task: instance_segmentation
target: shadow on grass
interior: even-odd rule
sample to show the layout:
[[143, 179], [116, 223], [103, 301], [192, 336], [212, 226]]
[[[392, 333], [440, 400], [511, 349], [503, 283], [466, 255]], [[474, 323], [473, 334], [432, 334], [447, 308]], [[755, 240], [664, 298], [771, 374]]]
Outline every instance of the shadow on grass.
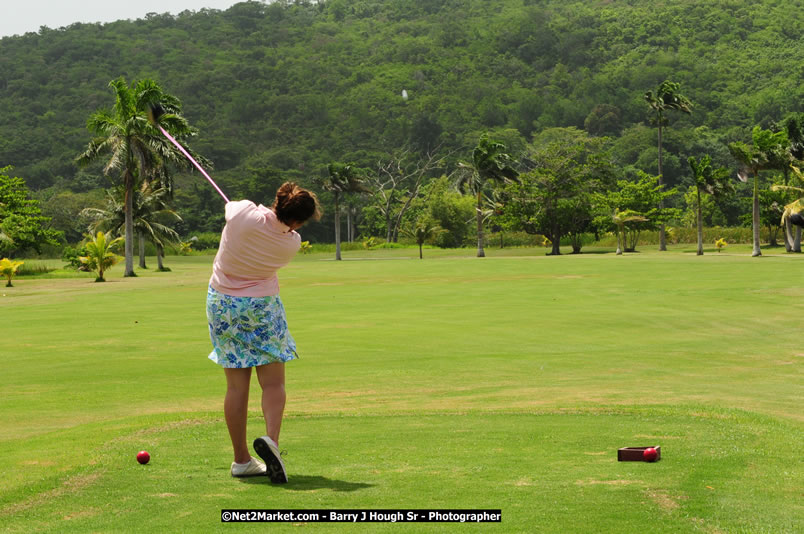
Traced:
[[[308, 491], [320, 489], [329, 489], [340, 492], [351, 492], [375, 486], [372, 484], [335, 480], [320, 476], [296, 475], [289, 477], [288, 483], [275, 485], [278, 487], [286, 490], [295, 491]], [[239, 479], [241, 483], [252, 484], [271, 484], [267, 477], [259, 476]]]

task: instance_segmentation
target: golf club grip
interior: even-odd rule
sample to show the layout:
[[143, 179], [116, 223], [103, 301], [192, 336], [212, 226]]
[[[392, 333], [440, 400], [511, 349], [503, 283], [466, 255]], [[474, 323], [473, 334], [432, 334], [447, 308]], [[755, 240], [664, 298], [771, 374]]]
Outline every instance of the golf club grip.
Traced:
[[157, 126], [164, 136], [172, 142], [194, 165], [207, 179], [227, 203], [230, 201], [222, 191], [207, 173], [193, 157], [185, 150], [183, 146], [179, 143], [161, 126], [157, 125]]

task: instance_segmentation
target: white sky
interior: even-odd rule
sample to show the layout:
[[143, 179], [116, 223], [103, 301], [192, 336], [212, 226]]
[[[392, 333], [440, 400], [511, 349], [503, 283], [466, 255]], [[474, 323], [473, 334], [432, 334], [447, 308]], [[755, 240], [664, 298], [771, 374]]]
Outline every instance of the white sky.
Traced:
[[225, 10], [241, 0], [57, 0], [0, 0], [0, 37], [38, 31], [41, 25], [56, 29], [78, 22], [110, 22], [122, 19], [133, 19], [143, 18], [148, 12], [177, 14], [187, 9], [195, 11], [204, 8]]

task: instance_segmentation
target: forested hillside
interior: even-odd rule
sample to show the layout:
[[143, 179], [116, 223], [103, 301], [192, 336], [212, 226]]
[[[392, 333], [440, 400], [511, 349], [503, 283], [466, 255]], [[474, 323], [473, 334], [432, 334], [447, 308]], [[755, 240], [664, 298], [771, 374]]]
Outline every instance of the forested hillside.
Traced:
[[[668, 78], [678, 83], [693, 105], [692, 114], [670, 114], [664, 140], [664, 176], [669, 185], [689, 183], [687, 157], [709, 153], [716, 164], [736, 167], [725, 145], [732, 141], [749, 141], [753, 125], [769, 126], [791, 112], [801, 112], [804, 99], [804, 14], [801, 0], [722, 0], [714, 2], [634, 0], [586, 1], [546, 0], [333, 0], [325, 2], [242, 2], [225, 11], [203, 10], [172, 15], [149, 14], [143, 20], [77, 25], [0, 39], [0, 167], [11, 164], [32, 190], [48, 190], [42, 200], [64, 192], [62, 206], [98, 196], [90, 191], [109, 186], [99, 166], [79, 171], [73, 160], [91, 138], [85, 123], [92, 111], [114, 104], [109, 80], [151, 78], [182, 101], [185, 116], [200, 130], [191, 147], [214, 162], [214, 175], [233, 196], [263, 195], [281, 179], [294, 179], [311, 186], [332, 161], [350, 161], [370, 169], [385, 155], [404, 147], [423, 153], [438, 146], [452, 164], [467, 157], [483, 131], [493, 131], [510, 140], [513, 128], [526, 142], [545, 128], [574, 126], [596, 136], [611, 136], [616, 162], [656, 174], [656, 129], [650, 125], [644, 93]], [[216, 207], [207, 186], [195, 176], [180, 179], [177, 200], [185, 208], [185, 230], [210, 229], [204, 209]]]

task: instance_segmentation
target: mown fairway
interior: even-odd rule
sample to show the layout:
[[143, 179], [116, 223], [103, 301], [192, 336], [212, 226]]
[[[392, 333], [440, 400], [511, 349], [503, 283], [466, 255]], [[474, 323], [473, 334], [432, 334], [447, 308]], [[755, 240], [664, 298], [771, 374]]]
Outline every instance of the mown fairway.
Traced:
[[[167, 258], [173, 273], [144, 272], [137, 279], [123, 279], [118, 265], [101, 285], [88, 278], [57, 279], [19, 278], [12, 289], [3, 288], [0, 348], [5, 363], [0, 390], [0, 523], [7, 532], [142, 532], [323, 529], [342, 532], [344, 524], [223, 525], [220, 521], [221, 508], [502, 508], [503, 522], [495, 525], [360, 525], [362, 531], [510, 532], [800, 532], [804, 527], [802, 504], [802, 359], [801, 334], [804, 257], [779, 253], [751, 259], [746, 248], [698, 257], [683, 251], [545, 257], [542, 250], [488, 250], [489, 258], [476, 259], [471, 251], [426, 251], [422, 262], [414, 250], [351, 252], [339, 264], [322, 255], [301, 256], [281, 273], [282, 295], [302, 359], [288, 365], [288, 404], [282, 437], [291, 482], [273, 487], [264, 480], [236, 480], [229, 477], [230, 446], [222, 414], [223, 372], [210, 361], [204, 302], [212, 257]], [[617, 447], [661, 444], [662, 460], [656, 464], [616, 462]], [[254, 437], [263, 431], [256, 383], [253, 388], [249, 432]], [[141, 467], [134, 458], [140, 448], [151, 451], [151, 464]]]

